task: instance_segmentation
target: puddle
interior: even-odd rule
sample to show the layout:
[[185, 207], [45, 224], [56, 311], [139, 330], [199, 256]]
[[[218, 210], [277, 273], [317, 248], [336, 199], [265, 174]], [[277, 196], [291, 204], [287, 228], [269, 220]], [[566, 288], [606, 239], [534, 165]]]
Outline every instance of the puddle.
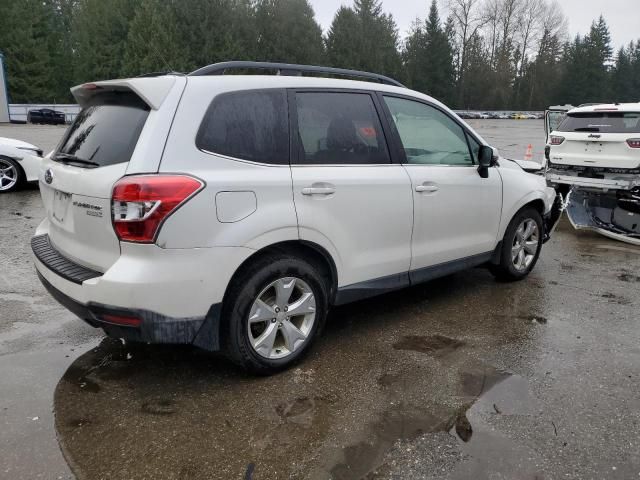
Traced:
[[632, 304], [630, 300], [624, 297], [608, 292], [601, 295], [601, 298], [607, 299], [609, 303], [615, 303], [621, 305], [627, 305]]
[[548, 318], [542, 315], [536, 314], [531, 314], [529, 315], [496, 315], [496, 317], [503, 319], [506, 321], [517, 321], [526, 323], [539, 324], [548, 324]]
[[464, 480], [470, 479], [511, 478], [539, 480], [545, 478], [536, 466], [542, 463], [537, 453], [501, 434], [494, 428], [493, 423], [498, 419], [507, 416], [534, 416], [541, 412], [538, 400], [530, 394], [528, 383], [523, 377], [502, 372], [501, 379], [482, 393], [464, 415], [460, 417], [449, 433], [459, 438], [459, 446], [464, 459], [455, 468], [448, 478]]
[[636, 283], [640, 283], [640, 276], [628, 273], [621, 273], [616, 277], [620, 280], [624, 282]]
[[319, 420], [318, 412], [323, 411], [331, 401], [324, 397], [317, 396], [313, 397], [301, 397], [297, 398], [292, 401], [279, 404], [275, 409], [278, 416], [286, 422], [306, 426], [311, 426], [315, 420]]
[[427, 354], [436, 357], [443, 357], [455, 351], [465, 345], [465, 342], [440, 335], [434, 335], [430, 336], [406, 336], [392, 346], [396, 350], [403, 350], [414, 351]]
[[[338, 480], [357, 478], [377, 478], [385, 468], [384, 459], [387, 452], [398, 442], [408, 442], [429, 433], [448, 432], [457, 437], [463, 443], [473, 443], [477, 434], [482, 432], [470, 414], [474, 412], [487, 412], [491, 414], [514, 414], [518, 412], [528, 412], [535, 408], [535, 402], [530, 401], [526, 379], [492, 367], [479, 364], [471, 367], [465, 367], [459, 373], [457, 397], [459, 406], [422, 403], [412, 399], [412, 387], [421, 380], [402, 374], [384, 374], [378, 378], [378, 384], [389, 396], [389, 406], [368, 429], [366, 439], [343, 449], [341, 461], [330, 469], [331, 478]], [[463, 343], [448, 338], [446, 342], [439, 340], [438, 345]], [[414, 347], [417, 340], [410, 340], [409, 345]], [[424, 337], [417, 337], [423, 340], [418, 344], [423, 346]]]
[[449, 430], [457, 418], [451, 416], [443, 418], [427, 408], [413, 407], [399, 405], [391, 408], [384, 412], [381, 419], [372, 426], [372, 436], [365, 441], [346, 447], [343, 451], [344, 461], [333, 467], [330, 471], [332, 480], [345, 480], [365, 477], [376, 467], [380, 464], [384, 456], [396, 441], [403, 441], [412, 440], [425, 434]]
[[640, 249], [637, 249], [625, 247], [614, 245], [596, 245], [595, 248], [606, 250], [610, 250], [622, 252], [626, 253], [630, 253], [640, 255]]
[[159, 399], [142, 403], [141, 412], [148, 414], [161, 416], [166, 415], [173, 415], [177, 410], [176, 405], [174, 401], [170, 399]]

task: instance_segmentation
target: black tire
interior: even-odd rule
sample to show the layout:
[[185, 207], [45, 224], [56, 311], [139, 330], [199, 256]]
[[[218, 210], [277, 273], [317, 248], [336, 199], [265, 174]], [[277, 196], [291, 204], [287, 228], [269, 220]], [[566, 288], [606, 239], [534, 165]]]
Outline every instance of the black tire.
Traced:
[[5, 156], [0, 156], [0, 168], [6, 165], [11, 165], [14, 169], [16, 173], [17, 177], [15, 183], [10, 187], [3, 189], [2, 184], [3, 180], [0, 180], [0, 194], [13, 192], [17, 190], [23, 186], [25, 182], [25, 176], [24, 172], [21, 167], [17, 162], [10, 158]]
[[[319, 269], [305, 259], [275, 253], [265, 255], [251, 264], [232, 280], [225, 298], [222, 315], [222, 332], [223, 350], [232, 361], [251, 373], [261, 375], [270, 375], [291, 367], [305, 355], [321, 331], [325, 321], [328, 309], [328, 300], [327, 285]], [[297, 349], [284, 358], [276, 359], [269, 359], [257, 353], [250, 341], [248, 321], [252, 306], [262, 291], [275, 281], [287, 277], [295, 277], [304, 281], [310, 288], [315, 298], [315, 318], [304, 343]]]
[[[525, 207], [516, 214], [511, 221], [505, 233], [502, 244], [498, 264], [490, 264], [490, 270], [497, 279], [503, 281], [518, 281], [526, 278], [535, 266], [539, 258], [541, 252], [543, 241], [543, 222], [540, 213], [535, 209], [531, 207]], [[530, 263], [525, 268], [519, 269], [514, 265], [514, 261], [512, 257], [512, 249], [515, 245], [516, 237], [516, 232], [520, 225], [527, 220], [531, 220], [535, 222], [538, 228], [537, 243], [537, 249]]]

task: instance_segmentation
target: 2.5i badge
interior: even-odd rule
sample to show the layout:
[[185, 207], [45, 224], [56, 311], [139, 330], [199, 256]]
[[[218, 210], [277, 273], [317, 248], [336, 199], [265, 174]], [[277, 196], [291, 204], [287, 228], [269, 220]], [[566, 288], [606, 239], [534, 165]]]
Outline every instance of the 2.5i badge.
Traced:
[[95, 205], [85, 202], [78, 201], [74, 201], [73, 204], [74, 207], [82, 208], [86, 209], [86, 214], [90, 216], [103, 217], [103, 209], [101, 206]]

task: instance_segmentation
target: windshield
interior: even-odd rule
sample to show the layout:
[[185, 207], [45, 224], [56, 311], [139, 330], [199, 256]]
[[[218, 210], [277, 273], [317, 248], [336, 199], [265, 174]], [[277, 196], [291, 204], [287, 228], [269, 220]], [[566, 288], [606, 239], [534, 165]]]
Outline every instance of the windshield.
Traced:
[[141, 131], [146, 121], [150, 109], [141, 99], [131, 92], [109, 92], [95, 95], [88, 105], [84, 107], [66, 133], [58, 148], [53, 156], [53, 160], [75, 162], [80, 166], [88, 166], [101, 167], [129, 161], [136, 145]]
[[640, 133], [640, 112], [583, 112], [579, 113], [570, 113], [561, 124], [558, 128], [558, 131], [565, 132], [590, 132], [613, 133]]

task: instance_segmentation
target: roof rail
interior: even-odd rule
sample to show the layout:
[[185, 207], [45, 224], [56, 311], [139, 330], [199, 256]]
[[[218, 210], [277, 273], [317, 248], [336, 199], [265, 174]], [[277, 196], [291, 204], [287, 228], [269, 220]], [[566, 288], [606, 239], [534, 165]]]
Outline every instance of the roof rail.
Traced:
[[159, 72], [154, 72], [144, 73], [136, 76], [135, 78], [150, 78], [169, 75], [182, 76], [186, 75], [185, 74], [181, 72], [171, 71], [157, 71]]
[[310, 73], [350, 77], [376, 81], [385, 84], [407, 88], [399, 82], [391, 78], [378, 74], [361, 71], [319, 66], [302, 65], [281, 63], [238, 61], [231, 61], [213, 64], [201, 68], [189, 74], [191, 76], [223, 75], [228, 70], [236, 69], [245, 70], [275, 70], [277, 75], [290, 76], [302, 76], [303, 73]]

